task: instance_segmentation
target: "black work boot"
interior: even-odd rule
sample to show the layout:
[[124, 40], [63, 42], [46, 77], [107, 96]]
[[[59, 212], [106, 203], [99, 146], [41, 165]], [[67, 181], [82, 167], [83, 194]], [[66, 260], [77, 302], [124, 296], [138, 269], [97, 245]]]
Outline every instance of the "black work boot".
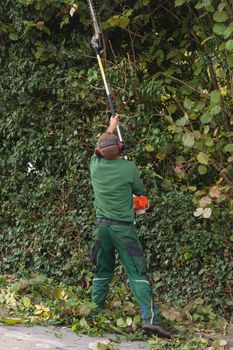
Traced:
[[158, 337], [165, 338], [171, 338], [171, 334], [170, 331], [169, 331], [162, 326], [158, 324], [144, 324], [143, 323], [142, 328], [145, 332], [157, 335]]

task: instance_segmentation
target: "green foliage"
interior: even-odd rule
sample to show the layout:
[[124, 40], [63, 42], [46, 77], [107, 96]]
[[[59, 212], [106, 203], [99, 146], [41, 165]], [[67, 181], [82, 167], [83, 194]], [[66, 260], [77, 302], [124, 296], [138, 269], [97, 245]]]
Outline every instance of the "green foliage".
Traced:
[[[177, 308], [168, 304], [161, 305], [161, 309], [167, 325], [172, 321], [174, 331], [177, 325], [182, 330], [180, 335], [168, 341], [162, 340], [155, 336], [149, 337], [141, 331], [140, 322], [139, 310], [135, 310], [135, 306], [129, 294], [129, 289], [125, 287], [125, 283], [119, 283], [110, 294], [109, 300], [102, 312], [97, 314], [95, 307], [90, 301], [90, 289], [58, 283], [42, 274], [36, 274], [27, 279], [17, 279], [1, 277], [5, 285], [1, 285], [0, 296], [0, 324], [12, 325], [19, 324], [35, 324], [59, 326], [59, 325], [69, 327], [75, 332], [79, 334], [99, 335], [114, 332], [117, 336], [115, 342], [139, 340], [147, 341], [151, 345], [153, 349], [167, 349], [175, 350], [190, 349], [207, 349], [203, 346], [208, 342], [196, 334], [205, 327], [207, 331], [222, 337], [225, 333], [230, 335], [232, 327], [224, 318], [216, 319], [216, 316], [210, 306], [204, 304], [204, 299], [198, 298], [190, 305], [185, 309], [185, 313]], [[213, 345], [213, 350], [219, 348]], [[188, 314], [189, 320], [185, 319]], [[54, 334], [59, 337], [59, 333]]]
[[[111, 85], [117, 109], [121, 116], [123, 134], [131, 155], [141, 169], [151, 202], [156, 195], [155, 207], [141, 221], [141, 235], [157, 295], [165, 299], [178, 300], [182, 305], [199, 295], [216, 310], [228, 314], [231, 306], [232, 252], [232, 182], [233, 176], [232, 159], [232, 38], [233, 30], [231, 5], [224, 1], [217, 2], [186, 0], [170, 1], [158, 6], [152, 1], [117, 1], [105, 7], [102, 1], [96, 1], [104, 31], [106, 47], [104, 51], [106, 74]], [[0, 257], [2, 274], [15, 273], [20, 276], [33, 271], [43, 272], [57, 279], [89, 288], [92, 273], [89, 255], [91, 232], [94, 219], [93, 198], [89, 176], [89, 161], [96, 143], [97, 135], [106, 128], [108, 121], [105, 96], [99, 70], [90, 43], [93, 32], [86, 1], [76, 1], [77, 7], [71, 17], [70, 12], [74, 2], [70, 0], [16, 0], [6, 0], [0, 6], [0, 178], [1, 182], [0, 237]]]

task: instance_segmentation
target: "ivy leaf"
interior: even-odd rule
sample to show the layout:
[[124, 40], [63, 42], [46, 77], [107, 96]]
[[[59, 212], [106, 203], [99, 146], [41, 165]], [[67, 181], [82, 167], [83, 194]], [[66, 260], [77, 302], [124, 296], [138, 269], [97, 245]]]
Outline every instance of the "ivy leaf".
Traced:
[[187, 1], [185, 0], [175, 0], [175, 5], [176, 7], [181, 6]]
[[117, 327], [122, 328], [126, 328], [127, 327], [127, 323], [125, 322], [123, 318], [118, 318], [116, 324], [117, 322]]
[[233, 144], [228, 144], [224, 147], [224, 151], [225, 153], [228, 152], [233, 152]]
[[183, 135], [182, 139], [184, 146], [188, 147], [192, 147], [194, 145], [195, 141], [193, 135], [190, 133]]
[[185, 98], [184, 103], [184, 107], [188, 109], [192, 109], [193, 105], [193, 101], [192, 101], [186, 97]]
[[199, 165], [198, 168], [198, 173], [201, 175], [205, 175], [206, 174], [208, 170], [206, 166], [202, 165]]
[[94, 342], [90, 342], [88, 346], [88, 349], [93, 350], [114, 350], [115, 347], [112, 346], [110, 339], [104, 339], [102, 340], [98, 340]]
[[183, 256], [185, 261], [189, 261], [192, 256], [190, 252], [185, 252]]
[[204, 5], [200, 0], [195, 6], [196, 9], [200, 9], [204, 7]]
[[227, 63], [229, 67], [233, 67], [233, 55], [232, 55], [228, 57], [227, 58]]
[[197, 217], [201, 216], [202, 215], [204, 210], [202, 209], [204, 208], [197, 208], [193, 213], [194, 216]]
[[229, 51], [233, 51], [233, 39], [231, 39], [227, 41], [226, 45], [226, 49]]
[[206, 4], [205, 7], [206, 10], [211, 13], [215, 12], [215, 11], [214, 7], [210, 4]]
[[203, 212], [203, 217], [206, 218], [210, 218], [210, 217], [212, 213], [212, 209], [210, 208], [205, 208]]
[[15, 32], [10, 32], [9, 37], [10, 40], [14, 41], [18, 40], [18, 34]]
[[177, 108], [175, 104], [170, 104], [168, 107], [169, 114], [171, 114], [175, 113], [175, 112]]
[[209, 193], [211, 198], [218, 198], [221, 194], [221, 190], [218, 186], [214, 186], [210, 189]]
[[210, 114], [206, 113], [202, 115], [200, 119], [202, 124], [208, 124], [211, 118]]
[[108, 19], [107, 23], [112, 27], [114, 27], [118, 26], [122, 28], [126, 28], [129, 23], [129, 17], [127, 16], [118, 16], [116, 15], [114, 16], [109, 19]]
[[215, 91], [212, 91], [210, 95], [211, 103], [215, 104], [220, 102], [220, 96], [221, 98], [220, 93], [218, 90], [213, 90]]
[[90, 306], [86, 305], [81, 305], [79, 308], [79, 314], [82, 316], [88, 316], [90, 314], [91, 310]]
[[176, 120], [175, 124], [178, 126], [185, 126], [188, 120], [185, 116], [181, 118], [177, 120]]
[[145, 146], [145, 150], [148, 152], [153, 152], [154, 151], [154, 147], [151, 145], [149, 144]]
[[20, 3], [28, 5], [33, 3], [33, 0], [19, 0], [19, 4]]
[[202, 197], [199, 201], [199, 207], [204, 208], [205, 208], [211, 204], [212, 202], [211, 198], [207, 196]]
[[228, 15], [226, 11], [216, 11], [213, 16], [214, 21], [216, 22], [220, 22], [220, 23], [224, 22], [228, 19]]
[[226, 28], [226, 26], [222, 23], [216, 23], [213, 28], [213, 32], [219, 35], [224, 35]]
[[225, 29], [224, 34], [224, 36], [226, 39], [232, 34], [233, 30], [233, 23], [232, 23]]
[[211, 109], [210, 114], [211, 116], [218, 115], [221, 111], [221, 107], [218, 105], [215, 106], [215, 107]]
[[169, 190], [170, 189], [172, 184], [170, 179], [167, 178], [163, 180], [161, 186], [162, 184], [162, 186], [165, 190]]
[[27, 296], [24, 296], [22, 299], [22, 301], [25, 307], [27, 308], [31, 307], [32, 304], [31, 303], [30, 297], [29, 299]]
[[199, 163], [206, 165], [208, 165], [209, 161], [209, 155], [203, 152], [199, 152], [197, 156], [197, 161], [198, 159]]
[[127, 326], [131, 326], [133, 322], [133, 321], [131, 317], [127, 317], [126, 320], [126, 322]]

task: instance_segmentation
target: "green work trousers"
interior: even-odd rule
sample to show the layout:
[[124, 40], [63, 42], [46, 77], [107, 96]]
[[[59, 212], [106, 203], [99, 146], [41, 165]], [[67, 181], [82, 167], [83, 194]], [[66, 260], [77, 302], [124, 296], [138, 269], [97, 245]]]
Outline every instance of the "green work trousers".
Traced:
[[110, 282], [114, 273], [115, 265], [115, 252], [117, 251], [127, 274], [131, 290], [141, 310], [143, 324], [156, 324], [160, 323], [160, 313], [158, 308], [153, 302], [153, 296], [151, 288], [146, 276], [146, 265], [143, 250], [137, 234], [135, 226], [133, 224], [129, 226], [113, 226], [99, 225], [95, 226], [93, 231], [94, 239], [94, 243], [92, 251], [92, 260], [96, 267], [96, 272], [93, 280], [92, 295], [92, 300], [100, 310], [101, 309], [106, 299]]

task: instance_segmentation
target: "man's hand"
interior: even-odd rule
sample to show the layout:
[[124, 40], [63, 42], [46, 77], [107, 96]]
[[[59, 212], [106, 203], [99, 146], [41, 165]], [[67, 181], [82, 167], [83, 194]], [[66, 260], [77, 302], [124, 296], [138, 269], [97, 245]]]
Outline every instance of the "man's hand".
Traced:
[[119, 117], [117, 113], [115, 116], [111, 116], [110, 121], [109, 128], [108, 126], [107, 132], [114, 133], [114, 132], [117, 128], [117, 127], [119, 124]]

